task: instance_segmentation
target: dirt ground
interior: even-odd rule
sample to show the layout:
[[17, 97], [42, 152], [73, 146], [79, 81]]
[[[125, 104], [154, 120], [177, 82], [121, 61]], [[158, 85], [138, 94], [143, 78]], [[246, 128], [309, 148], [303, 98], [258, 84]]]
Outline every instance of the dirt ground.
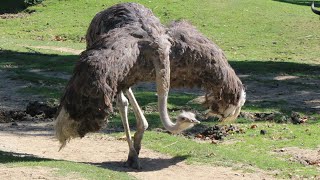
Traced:
[[288, 154], [292, 156], [289, 160], [291, 161], [295, 161], [307, 166], [310, 165], [312, 165], [316, 167], [320, 170], [320, 147], [317, 149], [312, 150], [310, 149], [303, 149], [296, 147], [288, 147], [284, 148], [275, 150], [275, 152], [281, 155], [286, 155]]
[[[173, 179], [192, 179], [196, 178], [205, 180], [210, 179], [272, 179], [272, 176], [260, 171], [253, 173], [246, 173], [226, 167], [191, 165], [187, 165], [183, 160], [175, 158], [143, 148], [140, 154], [141, 161], [143, 168], [141, 171], [134, 170], [123, 167], [128, 151], [128, 147], [126, 142], [107, 136], [102, 136], [98, 134], [91, 134], [82, 139], [74, 139], [62, 150], [58, 153], [59, 144], [53, 137], [53, 122], [39, 123], [22, 122], [12, 126], [12, 123], [0, 123], [0, 151], [11, 152], [18, 154], [28, 154], [36, 157], [70, 161], [88, 163], [101, 167], [117, 171], [126, 172], [139, 179], [143, 179], [147, 180], [154, 179]], [[43, 176], [46, 179], [74, 179], [78, 176], [72, 174], [66, 177], [57, 177], [53, 175], [54, 169], [46, 168], [42, 168], [10, 167], [2, 166], [0, 168], [0, 179], [18, 179], [23, 176], [27, 179], [36, 179]]]
[[42, 97], [30, 95], [32, 96], [25, 96], [24, 94], [16, 93], [21, 89], [27, 87], [31, 85], [31, 83], [23, 82], [25, 81], [14, 80], [10, 78], [11, 72], [2, 70], [0, 68], [0, 110], [25, 110], [26, 105], [31, 101], [41, 100], [41, 98]]
[[54, 174], [55, 169], [53, 169], [45, 167], [8, 167], [1, 165], [0, 166], [0, 179], [5, 180], [18, 180], [24, 179], [22, 180], [33, 179], [38, 179], [49, 180], [47, 179], [54, 180], [82, 180], [84, 179], [76, 176], [78, 175], [74, 174], [70, 174], [66, 176], [58, 176]]

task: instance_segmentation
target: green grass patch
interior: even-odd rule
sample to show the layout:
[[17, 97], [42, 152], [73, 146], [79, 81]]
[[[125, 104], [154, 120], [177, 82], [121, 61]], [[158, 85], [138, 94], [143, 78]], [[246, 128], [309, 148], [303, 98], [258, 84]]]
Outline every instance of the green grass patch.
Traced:
[[[320, 36], [317, 30], [320, 29], [319, 17], [312, 13], [309, 6], [301, 6], [297, 1], [252, 0], [247, 0], [239, 1], [235, 0], [217, 1], [205, 0], [200, 3], [195, 0], [178, 1], [166, 0], [156, 1], [138, 0], [135, 2], [140, 3], [153, 10], [155, 14], [163, 23], [167, 23], [173, 20], [180, 19], [185, 19], [193, 23], [201, 31], [211, 39], [218, 43], [230, 59], [243, 60], [257, 60], [261, 61], [269, 60], [277, 62], [289, 61], [292, 62], [307, 62], [319, 64], [319, 60], [318, 50], [320, 46], [318, 42]], [[112, 0], [108, 1], [98, 0], [94, 2], [89, 2], [85, 0], [76, 0], [62, 1], [46, 0], [41, 4], [27, 8], [36, 12], [23, 18], [9, 19], [0, 19], [0, 37], [7, 39], [30, 39], [43, 41], [56, 41], [57, 37], [70, 42], [82, 42], [89, 23], [96, 13], [117, 3], [126, 1]], [[307, 5], [312, 1], [302, 1]]]
[[38, 84], [46, 84], [50, 85], [61, 84], [66, 84], [67, 80], [55, 77], [46, 76], [31, 72], [18, 70], [16, 71], [15, 72], [15, 76], [14, 74], [13, 79], [18, 79], [27, 81]]
[[46, 98], [54, 99], [59, 100], [62, 95], [62, 88], [60, 89], [47, 87], [43, 86], [45, 87], [27, 87], [23, 88], [18, 91], [20, 93], [31, 94], [35, 94], [40, 95]]
[[20, 52], [8, 50], [3, 50], [2, 52], [1, 50], [0, 67], [1, 69], [12, 70], [17, 69], [21, 70], [30, 69], [40, 69], [50, 71], [66, 72], [71, 73], [76, 60], [78, 59], [78, 56], [72, 55], [47, 54], [43, 54], [40, 52]]
[[[150, 148], [160, 152], [169, 154], [173, 156], [185, 156], [188, 163], [205, 163], [235, 167], [240, 164], [245, 165], [244, 168], [256, 167], [268, 171], [277, 171], [279, 176], [288, 178], [290, 174], [299, 175], [305, 177], [313, 177], [319, 174], [319, 172], [315, 167], [309, 166], [305, 166], [297, 162], [290, 161], [282, 156], [273, 152], [274, 150], [286, 147], [294, 147], [315, 149], [319, 145], [317, 140], [320, 134], [318, 130], [319, 123], [316, 125], [307, 125], [303, 126], [288, 124], [258, 123], [258, 129], [250, 129], [251, 124], [235, 124], [246, 130], [246, 134], [236, 134], [227, 137], [226, 141], [230, 141], [235, 143], [223, 143], [218, 145], [206, 143], [198, 143], [183, 137], [175, 136], [157, 132], [147, 132], [144, 138], [143, 144], [148, 148]], [[260, 135], [260, 130], [265, 129], [268, 133], [265, 135]]]

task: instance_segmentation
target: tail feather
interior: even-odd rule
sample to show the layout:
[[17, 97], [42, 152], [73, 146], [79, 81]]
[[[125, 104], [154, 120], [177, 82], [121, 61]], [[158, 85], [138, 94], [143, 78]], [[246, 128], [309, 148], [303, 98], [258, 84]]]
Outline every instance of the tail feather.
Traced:
[[78, 137], [82, 137], [81, 136], [78, 132], [78, 130], [80, 127], [80, 122], [73, 120], [63, 107], [62, 107], [56, 119], [55, 128], [55, 136], [59, 141], [61, 145], [59, 149], [59, 151], [63, 148], [70, 139]]

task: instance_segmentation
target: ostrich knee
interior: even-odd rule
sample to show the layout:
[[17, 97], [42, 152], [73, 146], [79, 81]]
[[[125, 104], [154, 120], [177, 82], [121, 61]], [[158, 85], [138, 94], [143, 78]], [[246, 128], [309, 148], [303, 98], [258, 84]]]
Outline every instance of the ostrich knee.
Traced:
[[137, 126], [137, 130], [135, 134], [134, 135], [134, 147], [137, 153], [138, 154], [139, 154], [141, 147], [141, 143], [143, 136], [144, 132], [148, 127], [148, 123], [140, 107], [137, 102], [131, 89], [130, 87], [126, 92], [127, 98], [128, 96], [129, 101], [133, 108], [134, 113], [136, 118]]
[[126, 94], [133, 108], [133, 110], [137, 120], [137, 127], [140, 131], [140, 129], [146, 130], [148, 127], [148, 123], [139, 105], [136, 100], [132, 91], [130, 87], [126, 92]]
[[120, 92], [117, 96], [117, 100], [116, 100], [119, 110], [125, 133], [126, 133], [126, 137], [128, 144], [129, 148], [129, 152], [128, 159], [126, 163], [126, 166], [131, 167], [137, 169], [141, 169], [141, 168], [138, 157], [138, 153], [137, 153], [133, 144], [129, 126], [128, 119], [128, 106], [129, 104], [128, 99], [124, 96], [123, 92]]

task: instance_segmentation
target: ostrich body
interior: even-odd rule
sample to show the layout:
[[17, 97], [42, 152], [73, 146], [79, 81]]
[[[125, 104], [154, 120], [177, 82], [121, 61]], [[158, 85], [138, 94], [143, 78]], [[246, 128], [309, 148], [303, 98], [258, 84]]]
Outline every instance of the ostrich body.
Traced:
[[167, 33], [171, 38], [173, 42], [171, 48], [170, 54], [171, 80], [171, 87], [199, 87], [205, 90], [205, 100], [202, 104], [208, 108], [208, 115], [219, 116], [221, 121], [232, 121], [236, 119], [240, 112], [242, 106], [244, 105], [246, 96], [244, 88], [242, 83], [235, 73], [234, 71], [227, 61], [226, 57], [222, 50], [215, 44], [196, 30], [196, 28], [184, 21], [172, 22], [167, 29]]
[[[86, 34], [87, 49], [82, 53], [62, 98], [56, 122], [56, 135], [63, 147], [69, 139], [76, 137], [82, 137], [87, 133], [99, 130], [104, 124], [108, 115], [113, 111], [112, 102], [116, 100], [121, 117], [129, 146], [127, 165], [134, 168], [140, 168], [138, 157], [144, 130], [149, 126], [130, 88], [136, 83], [156, 80], [158, 99], [158, 107], [161, 120], [165, 128], [173, 133], [177, 133], [199, 122], [192, 113], [183, 112], [178, 117], [175, 124], [170, 120], [167, 110], [167, 100], [169, 87], [191, 87], [201, 87], [206, 91], [204, 105], [209, 108], [208, 115], [218, 115], [223, 120], [234, 120], [238, 115], [245, 100], [245, 93], [242, 83], [228, 63], [222, 50], [196, 30], [193, 26], [184, 21], [172, 23], [168, 28], [163, 27], [153, 13], [141, 5], [133, 3], [126, 3], [116, 5], [97, 14], [92, 21]], [[127, 118], [129, 101], [133, 107], [137, 122], [137, 130], [132, 141]]]
[[[190, 113], [182, 113], [174, 124], [170, 119], [167, 110], [167, 100], [170, 83], [170, 69], [169, 52], [171, 45], [165, 29], [151, 11], [141, 5], [133, 3], [126, 3], [113, 6], [97, 14], [92, 21], [90, 27], [95, 27], [88, 30], [87, 40], [92, 40], [92, 43], [88, 43], [87, 49], [81, 53], [80, 58], [75, 66], [73, 74], [66, 87], [65, 92], [61, 99], [55, 126], [57, 139], [61, 142], [61, 148], [65, 146], [66, 142], [72, 138], [79, 137], [83, 137], [86, 133], [98, 131], [105, 125], [108, 115], [113, 112], [113, 107], [112, 102], [116, 102], [120, 113], [129, 146], [129, 154], [126, 164], [131, 167], [139, 169], [140, 165], [138, 155], [141, 148], [141, 142], [144, 130], [149, 126], [130, 88], [134, 84], [144, 81], [152, 81], [156, 80], [157, 86], [159, 116], [167, 130], [176, 133], [190, 127], [199, 122], [194, 118], [194, 114]], [[132, 141], [127, 117], [129, 101], [132, 105], [137, 121], [137, 131], [134, 136], [134, 141]], [[92, 32], [99, 30], [100, 34]], [[124, 96], [124, 92], [127, 95], [128, 99]]]

